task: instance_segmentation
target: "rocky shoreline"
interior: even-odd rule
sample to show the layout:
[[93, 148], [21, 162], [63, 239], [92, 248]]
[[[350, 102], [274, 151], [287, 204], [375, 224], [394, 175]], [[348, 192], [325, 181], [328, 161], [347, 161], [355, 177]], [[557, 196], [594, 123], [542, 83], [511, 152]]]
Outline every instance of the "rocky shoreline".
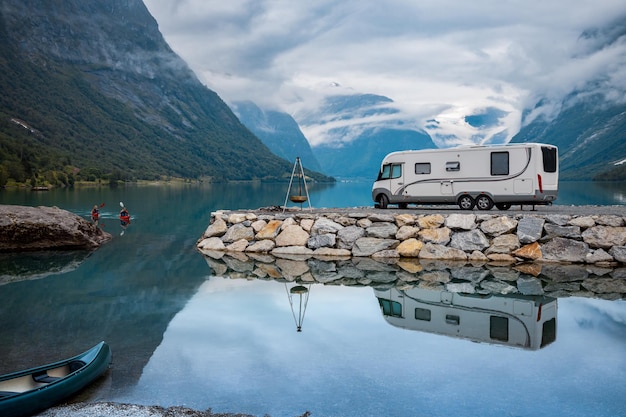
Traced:
[[75, 214], [57, 207], [36, 207], [13, 205], [0, 205], [0, 252], [38, 251], [45, 250], [86, 250], [95, 249], [112, 238], [110, 234], [95, 226], [87, 220]]
[[421, 260], [435, 260], [477, 262], [494, 262], [511, 265], [532, 262], [564, 263], [616, 267], [626, 264], [626, 228], [623, 216], [612, 214], [570, 214], [526, 212], [506, 215], [485, 213], [397, 213], [382, 211], [292, 211], [280, 213], [260, 209], [251, 211], [217, 211], [211, 214], [210, 224], [196, 244], [200, 251], [252, 254], [269, 254], [276, 257], [302, 256], [319, 257], [415, 258]]
[[[255, 417], [247, 414], [219, 413], [212, 413], [210, 409], [203, 411], [190, 409], [185, 407], [172, 407], [166, 408], [158, 406], [150, 406], [108, 402], [101, 402], [97, 403], [77, 403], [52, 407], [37, 415], [39, 417], [101, 417], [105, 416], [110, 417], [247, 417]], [[307, 416], [306, 412], [302, 417]]]

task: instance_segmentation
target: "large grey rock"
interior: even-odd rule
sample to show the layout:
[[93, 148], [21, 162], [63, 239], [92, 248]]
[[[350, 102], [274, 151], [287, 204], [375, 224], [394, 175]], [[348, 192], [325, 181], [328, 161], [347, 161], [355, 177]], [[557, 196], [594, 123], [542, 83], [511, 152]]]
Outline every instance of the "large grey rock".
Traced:
[[581, 230], [579, 226], [572, 226], [574, 225], [566, 226], [556, 225], [549, 223], [545, 224], [544, 228], [546, 232], [544, 239], [550, 239], [556, 237], [560, 237], [579, 240], [581, 239]]
[[541, 238], [543, 231], [545, 220], [541, 218], [528, 216], [523, 218], [519, 220], [517, 227], [517, 235], [519, 239], [521, 244], [527, 244], [535, 242]]
[[480, 226], [480, 229], [485, 233], [492, 236], [496, 236], [512, 232], [516, 228], [518, 223], [517, 220], [505, 216], [501, 216], [490, 220], [483, 221]]
[[430, 243], [426, 243], [420, 252], [419, 258], [426, 259], [449, 260], [467, 260], [467, 254], [463, 251], [459, 249], [448, 247], [441, 245]]
[[408, 225], [402, 225], [398, 230], [395, 236], [396, 239], [401, 240], [405, 240], [417, 237], [420, 230], [419, 228], [414, 226]]
[[377, 252], [393, 248], [398, 245], [398, 241], [394, 239], [382, 239], [370, 237], [363, 237], [356, 240], [352, 249], [353, 256], [361, 257], [365, 257], [370, 256]]
[[241, 223], [247, 220], [249, 220], [246, 213], [231, 213], [228, 218], [228, 222], [232, 224], [236, 224]]
[[390, 238], [394, 238], [399, 228], [394, 223], [384, 222], [376, 222], [369, 226], [366, 230], [366, 235], [370, 237], [381, 238], [385, 239]]
[[247, 252], [260, 253], [265, 253], [269, 252], [274, 249], [275, 245], [274, 241], [268, 239], [264, 239], [256, 242], [252, 244], [245, 248], [246, 253]]
[[506, 234], [505, 235], [501, 235], [494, 238], [491, 245], [485, 252], [485, 254], [492, 254], [496, 253], [503, 254], [509, 254], [514, 251], [520, 248], [520, 242], [516, 234]]
[[541, 248], [544, 260], [559, 262], [575, 262], [580, 263], [585, 262], [587, 254], [591, 251], [586, 243], [569, 239], [557, 237], [542, 245]]
[[346, 249], [351, 250], [353, 246], [355, 241], [360, 238], [365, 236], [365, 231], [363, 228], [356, 226], [347, 226], [337, 232], [337, 239], [338, 237], [337, 247], [340, 249]]
[[407, 226], [411, 226], [415, 224], [416, 222], [416, 218], [414, 215], [410, 214], [400, 214], [395, 216], [395, 224], [399, 227]]
[[242, 223], [237, 223], [239, 224], [235, 224], [229, 228], [222, 238], [224, 243], [232, 243], [237, 241], [243, 239], [250, 241], [254, 239], [254, 230], [250, 227], [246, 226]]
[[445, 226], [451, 229], [471, 230], [477, 227], [475, 214], [461, 214], [453, 213], [448, 216], [445, 221]]
[[225, 246], [222, 240], [218, 237], [210, 237], [200, 241], [197, 246], [201, 251], [224, 250]]
[[622, 263], [626, 263], [626, 246], [614, 246], [616, 247], [612, 247], [609, 251], [610, 256], [612, 256], [616, 260]]
[[[589, 253], [586, 257], [586, 263], [603, 263], [613, 262], [614, 258], [608, 253], [603, 249], [599, 248]], [[624, 250], [623, 253], [624, 256], [623, 259], [626, 260], [626, 250]], [[626, 248], [622, 247], [622, 248], [626, 249]], [[624, 261], [619, 261], [622, 262]]]
[[331, 248], [335, 246], [336, 239], [336, 235], [331, 233], [324, 233], [326, 234], [315, 235], [311, 236], [308, 240], [306, 246], [312, 249], [316, 249], [325, 247], [327, 248]]
[[470, 231], [464, 232], [460, 232], [453, 235], [450, 242], [450, 247], [458, 249], [469, 252], [476, 250], [481, 251], [488, 247], [489, 247], [489, 241], [482, 231], [475, 229]]
[[219, 237], [223, 236], [227, 232], [228, 228], [227, 223], [220, 217], [216, 217], [214, 221], [210, 224], [206, 230], [203, 235], [204, 238]]
[[548, 223], [557, 225], [564, 226], [571, 220], [570, 216], [561, 214], [549, 214], [545, 216], [545, 218]]
[[232, 243], [225, 247], [225, 250], [231, 252], [244, 252], [247, 247], [248, 247], [249, 241], [245, 239], [241, 239]]
[[293, 224], [285, 227], [283, 225], [281, 233], [276, 237], [275, 242], [277, 247], [290, 246], [305, 246], [310, 236], [302, 227], [298, 225]]
[[593, 248], [601, 248], [608, 249], [614, 246], [624, 246], [626, 243], [626, 227], [621, 227], [594, 226], [586, 230], [582, 233], [582, 237], [583, 241]]
[[311, 235], [319, 234], [332, 233], [336, 233], [345, 227], [336, 222], [325, 217], [321, 217], [315, 221], [311, 229]]
[[579, 216], [581, 217], [576, 217], [569, 220], [568, 224], [571, 225], [578, 226], [585, 229], [596, 225], [595, 221], [592, 216]]
[[65, 210], [55, 207], [35, 207], [11, 205], [0, 205], [0, 251], [9, 252], [58, 249], [95, 249], [112, 238], [111, 234], [107, 233], [84, 218]]
[[390, 214], [378, 213], [373, 213], [368, 216], [368, 219], [373, 222], [392, 222], [392, 224], [395, 220], [394, 216]]
[[451, 238], [451, 229], [444, 227], [437, 228], [428, 228], [420, 230], [418, 233], [420, 240], [430, 243], [442, 245], [445, 245], [449, 243]]
[[614, 215], [601, 215], [596, 219], [596, 223], [599, 225], [609, 226], [614, 227], [619, 227], [624, 226], [624, 220], [622, 217]]

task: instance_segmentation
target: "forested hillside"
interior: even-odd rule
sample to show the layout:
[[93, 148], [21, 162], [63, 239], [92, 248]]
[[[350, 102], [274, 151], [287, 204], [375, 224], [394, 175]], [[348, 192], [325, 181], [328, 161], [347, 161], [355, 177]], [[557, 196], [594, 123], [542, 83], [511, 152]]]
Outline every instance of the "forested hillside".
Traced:
[[71, 0], [62, 2], [30, 0], [0, 0], [0, 181], [0, 186], [10, 180], [35, 184], [71, 184], [77, 180], [113, 180], [160, 179], [175, 177], [214, 180], [278, 180], [288, 178], [291, 172], [291, 163], [276, 156], [238, 120], [217, 94], [203, 86], [183, 61], [165, 43], [154, 20], [140, 0]]

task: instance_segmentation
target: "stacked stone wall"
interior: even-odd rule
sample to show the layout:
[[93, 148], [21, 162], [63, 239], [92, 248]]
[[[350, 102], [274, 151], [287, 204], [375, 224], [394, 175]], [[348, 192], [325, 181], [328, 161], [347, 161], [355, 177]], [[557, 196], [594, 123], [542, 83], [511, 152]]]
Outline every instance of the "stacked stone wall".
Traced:
[[305, 212], [271, 213], [258, 211], [217, 211], [211, 214], [211, 223], [196, 244], [201, 251], [215, 251], [268, 254], [278, 257], [301, 256], [396, 258], [415, 258], [423, 260], [465, 261], [474, 262], [495, 262], [505, 264], [540, 262], [587, 264], [616, 267], [626, 263], [626, 230], [624, 218], [616, 215], [595, 215], [587, 216], [552, 214], [529, 214], [509, 215], [462, 213], [438, 214], [421, 214], [378, 212]]

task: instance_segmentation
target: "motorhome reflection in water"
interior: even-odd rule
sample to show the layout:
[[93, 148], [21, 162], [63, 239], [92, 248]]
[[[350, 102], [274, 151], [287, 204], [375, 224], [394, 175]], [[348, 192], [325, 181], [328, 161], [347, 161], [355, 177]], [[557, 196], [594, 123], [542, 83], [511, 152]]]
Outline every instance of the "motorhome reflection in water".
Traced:
[[388, 290], [374, 290], [385, 320], [393, 326], [413, 330], [439, 334], [481, 342], [504, 345], [532, 350], [540, 349], [556, 340], [557, 299], [544, 296], [504, 295], [484, 295], [464, 294], [417, 288], [402, 291], [392, 287]]
[[458, 204], [461, 209], [470, 210], [476, 207], [480, 210], [490, 210], [494, 205], [501, 210], [507, 210], [514, 204], [550, 205], [558, 196], [558, 150], [554, 145], [534, 143], [487, 146], [471, 146], [445, 149], [404, 151], [390, 153], [383, 159], [378, 176], [372, 187], [372, 198], [377, 207], [385, 209], [390, 204], [396, 204], [401, 208], [406, 208], [408, 204]]

